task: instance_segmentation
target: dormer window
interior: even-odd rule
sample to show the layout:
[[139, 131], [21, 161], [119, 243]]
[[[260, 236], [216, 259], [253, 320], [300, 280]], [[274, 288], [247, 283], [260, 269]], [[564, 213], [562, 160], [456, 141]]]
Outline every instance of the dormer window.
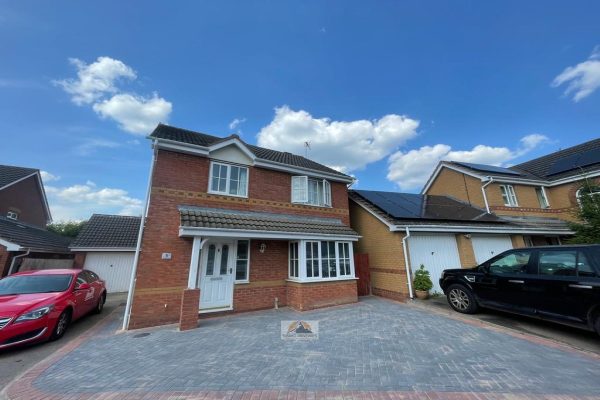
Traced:
[[246, 167], [235, 165], [216, 162], [211, 162], [210, 169], [210, 180], [209, 193], [221, 194], [226, 195], [242, 197], [247, 197], [248, 187], [248, 168]]
[[332, 204], [331, 199], [331, 184], [326, 180], [313, 178], [305, 176], [292, 176], [292, 203], [297, 203], [318, 206], [331, 207]]
[[514, 207], [518, 207], [518, 205], [517, 198], [514, 189], [515, 188], [511, 185], [500, 185], [500, 188], [502, 196], [504, 203], [505, 206]]
[[15, 220], [18, 220], [19, 214], [18, 212], [14, 211], [8, 211], [7, 214], [7, 218]]

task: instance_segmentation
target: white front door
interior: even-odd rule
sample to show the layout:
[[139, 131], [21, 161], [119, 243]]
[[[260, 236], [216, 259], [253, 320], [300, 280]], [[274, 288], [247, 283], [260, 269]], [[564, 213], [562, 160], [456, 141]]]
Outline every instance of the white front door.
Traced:
[[233, 246], [231, 242], [211, 241], [204, 245], [201, 256], [200, 299], [200, 312], [206, 312], [232, 309], [233, 303]]
[[460, 258], [454, 234], [419, 234], [415, 233], [409, 237], [408, 241], [409, 247], [410, 263], [413, 275], [423, 264], [429, 272], [433, 285], [432, 292], [442, 292], [439, 283], [439, 279], [443, 270], [453, 268], [461, 268]]
[[478, 235], [472, 234], [471, 240], [477, 264], [481, 264], [489, 259], [505, 251], [513, 248], [511, 239], [509, 235]]

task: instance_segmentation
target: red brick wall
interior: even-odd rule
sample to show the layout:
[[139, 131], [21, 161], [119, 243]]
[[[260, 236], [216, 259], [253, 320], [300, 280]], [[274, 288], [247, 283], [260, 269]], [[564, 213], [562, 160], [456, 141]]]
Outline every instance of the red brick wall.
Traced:
[[73, 268], [82, 269], [83, 269], [87, 253], [85, 252], [74, 252], [74, 255]]
[[10, 264], [10, 254], [6, 249], [6, 247], [0, 245], [0, 277], [1, 277], [5, 276], [8, 272], [8, 271]]
[[341, 281], [306, 283], [300, 283], [288, 282], [287, 287], [287, 304], [291, 307], [297, 310], [302, 311], [330, 306], [357, 302], [358, 301], [356, 280], [348, 280], [346, 281]]
[[185, 289], [183, 292], [181, 304], [180, 314], [179, 329], [182, 331], [192, 329], [198, 327], [198, 307], [200, 295], [200, 289]]
[[[203, 157], [160, 150], [157, 155], [152, 181], [152, 191], [136, 277], [136, 283], [130, 321], [130, 328], [136, 328], [178, 322], [183, 291], [187, 286], [192, 246], [192, 238], [179, 238], [179, 205], [185, 205], [258, 211], [337, 218], [349, 225], [347, 190], [345, 184], [332, 182], [332, 208], [304, 206], [291, 203], [291, 174], [253, 167], [249, 167], [249, 198], [241, 198], [207, 194], [210, 160]], [[287, 275], [287, 241], [267, 241], [267, 251], [263, 254], [258, 252], [259, 241], [252, 241], [250, 264], [250, 284], [234, 286], [234, 309], [245, 310], [273, 307], [275, 297], [279, 298], [279, 304], [284, 305], [287, 301], [285, 282]], [[161, 260], [161, 254], [167, 252], [172, 254], [172, 260]]]
[[47, 217], [42, 194], [36, 181], [37, 177], [33, 176], [0, 191], [0, 216], [6, 217], [8, 210], [12, 208], [19, 212], [19, 220], [25, 222], [42, 227], [46, 226]]

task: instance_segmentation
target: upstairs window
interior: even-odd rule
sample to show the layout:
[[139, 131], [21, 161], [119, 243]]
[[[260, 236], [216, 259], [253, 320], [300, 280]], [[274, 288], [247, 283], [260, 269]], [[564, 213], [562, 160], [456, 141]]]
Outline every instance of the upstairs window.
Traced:
[[18, 212], [14, 211], [8, 211], [7, 214], [7, 218], [15, 220], [18, 220], [19, 215]]
[[545, 191], [542, 187], [538, 187], [540, 188], [535, 188], [536, 193], [540, 206], [540, 207], [544, 209], [549, 208], [549, 203], [546, 196]]
[[210, 182], [209, 193], [213, 193], [220, 194], [243, 197], [247, 197], [248, 179], [248, 168], [240, 166], [215, 162], [211, 162]]
[[317, 179], [304, 176], [292, 176], [292, 203], [308, 204], [309, 205], [331, 207], [332, 203], [331, 200], [331, 184], [326, 180]]
[[517, 207], [518, 205], [517, 198], [514, 189], [512, 185], [500, 185], [500, 188], [502, 196], [504, 203], [505, 206], [513, 207]]

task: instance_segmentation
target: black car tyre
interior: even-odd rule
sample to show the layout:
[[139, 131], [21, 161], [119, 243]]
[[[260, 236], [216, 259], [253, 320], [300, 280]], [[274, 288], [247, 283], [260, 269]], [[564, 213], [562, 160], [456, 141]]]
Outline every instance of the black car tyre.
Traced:
[[454, 284], [447, 288], [447, 298], [448, 302], [452, 309], [458, 312], [468, 314], [472, 314], [478, 311], [478, 307], [475, 298], [470, 289], [460, 284]]
[[52, 341], [60, 339], [64, 335], [68, 328], [70, 324], [72, 315], [71, 314], [71, 309], [66, 309], [68, 310], [63, 311], [59, 317], [52, 333], [50, 340]]
[[106, 293], [104, 292], [100, 297], [94, 311], [95, 314], [100, 314], [102, 311], [105, 303], [106, 297]]
[[594, 327], [597, 334], [600, 335], [600, 314], [597, 314], [595, 320]]

